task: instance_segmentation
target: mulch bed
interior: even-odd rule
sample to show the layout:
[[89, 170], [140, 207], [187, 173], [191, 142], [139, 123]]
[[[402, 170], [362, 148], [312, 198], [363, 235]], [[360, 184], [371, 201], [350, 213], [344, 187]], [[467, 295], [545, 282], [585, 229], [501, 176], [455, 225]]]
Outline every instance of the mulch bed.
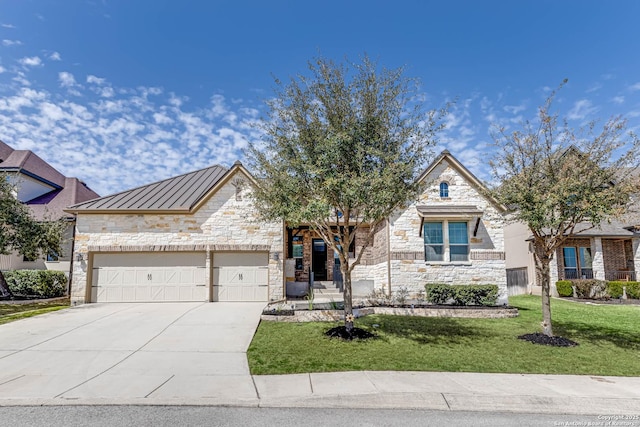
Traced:
[[347, 331], [346, 326], [343, 325], [329, 329], [325, 334], [327, 336], [331, 338], [338, 338], [349, 341], [356, 339], [369, 339], [377, 336], [365, 330], [360, 328], [354, 327], [351, 332]]
[[518, 337], [520, 339], [536, 344], [546, 345], [560, 347], [571, 347], [576, 346], [579, 344], [573, 341], [566, 338], [555, 336], [551, 336], [551, 337], [541, 333], [534, 333], [530, 334], [525, 334]]

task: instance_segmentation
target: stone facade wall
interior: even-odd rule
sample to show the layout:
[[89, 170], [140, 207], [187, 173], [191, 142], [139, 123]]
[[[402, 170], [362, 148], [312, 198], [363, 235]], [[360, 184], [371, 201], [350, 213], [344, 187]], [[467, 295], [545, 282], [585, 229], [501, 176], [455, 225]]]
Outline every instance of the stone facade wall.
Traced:
[[[391, 272], [392, 292], [403, 286], [413, 293], [423, 290], [426, 283], [472, 284], [497, 284], [500, 290], [500, 303], [506, 302], [507, 295], [506, 284], [506, 269], [504, 247], [504, 233], [505, 219], [500, 211], [445, 159], [425, 179], [424, 190], [417, 200], [396, 213], [390, 220]], [[424, 252], [424, 238], [421, 234], [421, 218], [417, 210], [418, 205], [436, 206], [441, 205], [473, 205], [483, 212], [475, 234], [476, 220], [469, 220], [468, 224], [470, 256], [467, 262], [426, 262]], [[439, 184], [444, 181], [449, 184], [449, 197], [440, 199]], [[449, 219], [444, 216], [443, 220]]]
[[71, 297], [73, 303], [85, 303], [89, 251], [111, 251], [119, 247], [125, 247], [129, 250], [174, 250], [194, 248], [202, 250], [266, 250], [270, 251], [269, 262], [269, 300], [276, 300], [283, 297], [283, 223], [265, 223], [257, 220], [250, 196], [251, 186], [244, 186], [241, 197], [237, 197], [236, 188], [231, 181], [240, 178], [249, 181], [241, 172], [235, 172], [239, 175], [231, 179], [209, 198], [194, 214], [79, 214], [76, 223], [76, 253], [83, 255], [83, 261], [74, 263]]

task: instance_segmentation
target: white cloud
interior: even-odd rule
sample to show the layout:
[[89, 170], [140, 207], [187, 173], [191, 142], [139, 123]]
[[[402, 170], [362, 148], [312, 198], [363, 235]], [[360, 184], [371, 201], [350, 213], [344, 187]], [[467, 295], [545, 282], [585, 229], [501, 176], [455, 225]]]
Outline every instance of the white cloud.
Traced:
[[58, 77], [61, 87], [67, 87], [67, 88], [76, 86], [78, 85], [73, 74], [72, 74], [68, 72], [59, 72]]
[[22, 45], [22, 42], [19, 40], [15, 40], [4, 39], [3, 38], [2, 43], [4, 46], [17, 46]]
[[0, 74], [1, 74], [5, 72], [6, 72], [6, 68], [5, 68], [2, 66], [0, 66]]
[[594, 113], [599, 109], [593, 106], [592, 102], [586, 99], [582, 99], [577, 101], [576, 101], [571, 109], [567, 114], [567, 118], [571, 120], [583, 120], [588, 116]]
[[37, 56], [32, 56], [34, 57], [25, 57], [17, 61], [21, 64], [25, 66], [36, 67], [41, 66], [42, 62], [41, 58]]
[[61, 61], [62, 59], [60, 53], [56, 51], [55, 51], [49, 55], [49, 59], [55, 61]]
[[[16, 69], [1, 77], [9, 81], [0, 100], [0, 139], [17, 149], [31, 149], [66, 175], [79, 177], [100, 194], [108, 194], [216, 164], [229, 165], [243, 157], [242, 151], [250, 141], [257, 139], [257, 132], [249, 126], [260, 114], [253, 104], [244, 102], [228, 104], [223, 97], [215, 97], [215, 102], [200, 109], [190, 104], [189, 98], [171, 93], [166, 94], [159, 87], [113, 87], [106, 79], [90, 75], [81, 80], [68, 71], [57, 72], [58, 87], [44, 91], [36, 80], [30, 81], [30, 69]], [[218, 116], [213, 117], [213, 109]]]
[[17, 27], [11, 24], [5, 23], [1, 23], [3, 24], [0, 24], [3, 28], [14, 29]]
[[526, 104], [522, 103], [523, 104], [512, 106], [514, 105], [508, 105], [503, 107], [503, 109], [507, 112], [515, 115], [522, 111], [526, 110]]
[[631, 91], [635, 91], [640, 90], [640, 82], [638, 82], [634, 84], [629, 86], [629, 90]]
[[604, 86], [600, 83], [595, 83], [588, 88], [587, 87], [586, 93], [590, 93], [595, 92], [601, 89]]
[[617, 104], [620, 104], [624, 103], [625, 99], [625, 97], [623, 96], [616, 96], [612, 98], [611, 101]]
[[106, 82], [106, 79], [97, 77], [97, 76], [92, 75], [88, 75], [86, 79], [86, 82], [90, 84], [102, 85], [103, 84]]

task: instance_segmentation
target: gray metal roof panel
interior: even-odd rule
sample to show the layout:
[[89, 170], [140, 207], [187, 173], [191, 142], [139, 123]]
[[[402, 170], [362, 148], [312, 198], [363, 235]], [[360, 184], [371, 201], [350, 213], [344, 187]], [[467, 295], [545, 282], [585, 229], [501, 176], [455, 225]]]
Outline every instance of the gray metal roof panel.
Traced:
[[431, 205], [427, 206], [423, 205], [420, 205], [416, 207], [420, 214], [424, 214], [433, 215], [440, 214], [444, 215], [449, 214], [463, 214], [476, 215], [481, 214], [484, 212], [476, 207], [478, 206], [466, 205]]
[[216, 165], [211, 167], [199, 170], [139, 187], [72, 206], [68, 209], [82, 211], [120, 211], [189, 210], [226, 174], [227, 168]]

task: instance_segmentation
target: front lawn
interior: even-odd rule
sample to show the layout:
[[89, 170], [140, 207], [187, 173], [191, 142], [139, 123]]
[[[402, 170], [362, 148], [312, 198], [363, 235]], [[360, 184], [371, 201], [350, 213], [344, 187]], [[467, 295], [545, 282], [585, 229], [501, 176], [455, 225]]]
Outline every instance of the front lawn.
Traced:
[[337, 323], [295, 323], [261, 322], [248, 351], [248, 359], [252, 374], [276, 374], [372, 370], [528, 373], [640, 376], [640, 306], [589, 305], [553, 299], [552, 307], [555, 334], [579, 342], [578, 347], [552, 347], [533, 344], [516, 338], [520, 335], [540, 331], [541, 313], [540, 296], [518, 296], [510, 298], [510, 304], [520, 310], [518, 318], [500, 319], [427, 318], [375, 315], [358, 318], [355, 325], [379, 335], [375, 340], [347, 342], [325, 337], [323, 333]]
[[69, 301], [67, 300], [58, 301], [44, 302], [35, 302], [23, 304], [5, 303], [0, 303], [0, 325], [6, 323], [20, 319], [30, 317], [49, 312], [55, 311], [69, 307]]

